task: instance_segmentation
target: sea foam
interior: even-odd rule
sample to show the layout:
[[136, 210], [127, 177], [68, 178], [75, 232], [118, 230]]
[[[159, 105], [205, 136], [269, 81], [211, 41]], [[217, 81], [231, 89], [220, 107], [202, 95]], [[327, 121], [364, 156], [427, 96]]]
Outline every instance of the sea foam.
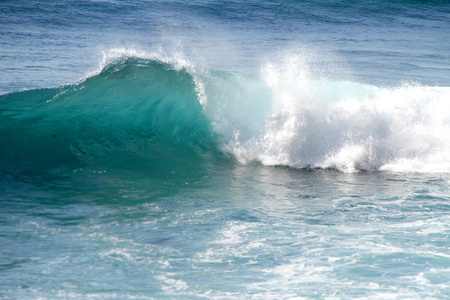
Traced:
[[203, 101], [205, 114], [211, 119], [214, 129], [222, 138], [222, 149], [236, 157], [240, 163], [259, 162], [265, 165], [281, 165], [299, 168], [331, 168], [346, 172], [354, 172], [360, 170], [386, 170], [398, 172], [450, 172], [450, 115], [449, 111], [450, 87], [431, 87], [408, 83], [395, 87], [379, 87], [354, 81], [332, 79], [315, 75], [304, 61], [291, 55], [281, 64], [265, 64], [258, 76], [213, 71], [205, 72], [196, 80], [202, 84], [202, 97], [207, 97], [209, 101]]
[[[302, 55], [287, 55], [281, 60], [263, 64], [258, 75], [209, 69], [192, 64], [181, 54], [166, 55], [130, 49], [113, 49], [103, 55], [99, 70], [78, 83], [53, 89], [28, 91], [3, 95], [0, 109], [4, 116], [0, 129], [16, 138], [2, 145], [0, 149], [5, 161], [48, 161], [51, 166], [80, 160], [85, 164], [102, 162], [102, 168], [109, 166], [120, 156], [124, 162], [139, 157], [139, 165], [153, 165], [157, 161], [173, 161], [175, 156], [183, 165], [185, 160], [193, 159], [185, 153], [197, 153], [202, 159], [217, 158], [218, 150], [244, 164], [255, 162], [270, 166], [278, 165], [299, 168], [335, 169], [344, 172], [355, 172], [363, 170], [377, 170], [401, 172], [450, 173], [450, 113], [449, 109], [450, 87], [432, 87], [412, 84], [390, 87], [380, 87], [352, 80], [338, 79], [333, 72], [317, 71], [313, 61], [303, 59]], [[30, 148], [23, 148], [25, 142], [35, 144]]]

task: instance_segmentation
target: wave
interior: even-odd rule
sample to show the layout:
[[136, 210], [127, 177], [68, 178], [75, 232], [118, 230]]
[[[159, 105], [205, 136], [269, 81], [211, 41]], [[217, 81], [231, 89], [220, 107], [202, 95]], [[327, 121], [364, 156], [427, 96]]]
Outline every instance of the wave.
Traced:
[[297, 168], [333, 168], [347, 173], [362, 170], [386, 170], [398, 172], [450, 172], [450, 114], [448, 107], [450, 88], [406, 84], [400, 87], [380, 87], [349, 81], [340, 81], [314, 75], [298, 57], [288, 57], [281, 63], [267, 63], [257, 75], [196, 68], [183, 61], [162, 59], [152, 56], [128, 55], [115, 55], [113, 61], [106, 62], [101, 71], [75, 84], [52, 89], [31, 90], [0, 96], [0, 158], [3, 165], [39, 168], [67, 166], [73, 167], [143, 169], [156, 172], [187, 164], [193, 166], [218, 158], [231, 157], [242, 163], [258, 162], [264, 165], [279, 165]]
[[147, 169], [157, 171], [165, 163], [175, 165], [181, 161], [202, 159], [202, 155], [216, 151], [214, 135], [198, 101], [194, 83], [191, 76], [184, 70], [176, 70], [172, 65], [154, 60], [134, 58], [126, 58], [107, 65], [102, 71], [78, 83], [53, 89], [32, 90], [5, 95], [0, 98], [0, 135], [2, 139], [0, 146], [0, 159], [3, 164], [16, 165], [27, 168], [49, 168], [67, 166], [76, 168], [87, 167], [94, 169], [110, 168]]

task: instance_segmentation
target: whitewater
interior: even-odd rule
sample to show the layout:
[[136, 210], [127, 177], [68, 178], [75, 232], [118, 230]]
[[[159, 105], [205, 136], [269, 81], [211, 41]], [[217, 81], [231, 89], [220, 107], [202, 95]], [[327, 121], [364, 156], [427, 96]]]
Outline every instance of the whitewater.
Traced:
[[0, 4], [0, 299], [450, 299], [450, 203], [450, 101], [448, 39], [450, 9], [446, 3], [406, 1], [377, 2], [289, 1], [141, 1], [105, 1], [5, 1]]
[[[149, 136], [156, 134], [179, 147], [190, 148], [193, 144], [227, 153], [243, 164], [257, 162], [270, 166], [285, 166], [297, 168], [311, 168], [334, 169], [344, 172], [379, 170], [406, 172], [450, 173], [450, 116], [448, 108], [450, 89], [446, 87], [429, 87], [411, 84], [390, 88], [383, 88], [354, 82], [315, 78], [299, 55], [288, 55], [280, 65], [269, 63], [262, 68], [258, 76], [230, 72], [199, 69], [182, 59], [175, 60], [124, 49], [113, 49], [103, 60], [101, 71], [84, 79], [78, 83], [43, 92], [39, 90], [27, 92], [43, 96], [32, 106], [28, 98], [40, 96], [27, 95], [26, 103], [19, 105], [21, 101], [6, 99], [13, 107], [14, 114], [5, 107], [3, 114], [4, 127], [14, 127], [17, 131], [21, 126], [14, 123], [21, 106], [25, 112], [20, 120], [33, 119], [32, 130], [36, 132], [36, 119], [45, 109], [46, 126], [68, 132], [53, 133], [44, 131], [46, 135], [56, 138], [57, 134], [65, 139], [76, 139], [77, 135], [97, 129], [99, 136], [85, 137], [97, 147], [88, 154], [86, 148], [94, 146], [81, 145], [78, 151], [73, 144], [67, 144], [65, 151], [83, 161], [86, 155], [96, 157], [102, 151], [127, 131], [138, 131], [125, 142], [150, 143]], [[46, 154], [35, 151], [40, 147], [46, 152], [57, 151], [50, 159], [52, 163], [59, 163], [54, 156], [63, 153], [57, 144], [42, 145], [45, 137], [34, 134], [37, 145], [27, 154], [35, 162], [42, 161]], [[6, 149], [2, 152], [17, 156], [19, 149]], [[31, 142], [20, 134], [19, 145], [3, 144], [7, 147], [20, 146], [21, 141]], [[24, 92], [11, 94], [5, 98], [21, 98]], [[124, 145], [128, 156], [136, 145]]]

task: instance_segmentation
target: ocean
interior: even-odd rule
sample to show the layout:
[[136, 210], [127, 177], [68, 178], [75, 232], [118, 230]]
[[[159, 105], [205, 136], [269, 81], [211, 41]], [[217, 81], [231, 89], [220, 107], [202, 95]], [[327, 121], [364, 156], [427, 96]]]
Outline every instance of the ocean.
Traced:
[[0, 299], [450, 299], [450, 5], [447, 1], [379, 0], [248, 1], [164, 0], [144, 1], [92, 0], [0, 1]]

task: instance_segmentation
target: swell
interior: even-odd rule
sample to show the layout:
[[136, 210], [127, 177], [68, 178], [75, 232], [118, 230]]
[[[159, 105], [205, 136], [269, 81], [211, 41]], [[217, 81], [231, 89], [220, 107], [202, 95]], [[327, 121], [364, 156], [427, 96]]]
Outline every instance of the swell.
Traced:
[[124, 58], [109, 64], [98, 74], [78, 83], [53, 89], [32, 90], [0, 96], [0, 136], [2, 140], [0, 147], [0, 158], [3, 165], [35, 169], [60, 167], [102, 169], [116, 168], [153, 170], [166, 169], [185, 161], [202, 160], [201, 156], [215, 151], [215, 140], [214, 135], [198, 101], [193, 79], [186, 70], [177, 70], [171, 65], [155, 60], [132, 58]]
[[349, 81], [341, 81], [315, 75], [302, 59], [295, 56], [285, 57], [283, 61], [265, 64], [258, 75], [195, 68], [184, 62], [173, 62], [136, 55], [129, 58], [126, 53], [123, 57], [118, 56], [97, 74], [78, 83], [53, 89], [32, 90], [0, 96], [0, 163], [5, 167], [38, 170], [56, 168], [102, 170], [140, 170], [154, 174], [173, 174], [182, 170], [189, 172], [213, 165], [225, 157], [231, 157], [243, 164], [255, 162], [270, 166], [278, 165], [299, 168], [335, 169], [345, 172], [365, 170], [382, 170], [400, 172], [450, 172], [450, 114], [448, 107], [450, 87], [429, 87], [411, 84], [395, 87], [380, 87]]

